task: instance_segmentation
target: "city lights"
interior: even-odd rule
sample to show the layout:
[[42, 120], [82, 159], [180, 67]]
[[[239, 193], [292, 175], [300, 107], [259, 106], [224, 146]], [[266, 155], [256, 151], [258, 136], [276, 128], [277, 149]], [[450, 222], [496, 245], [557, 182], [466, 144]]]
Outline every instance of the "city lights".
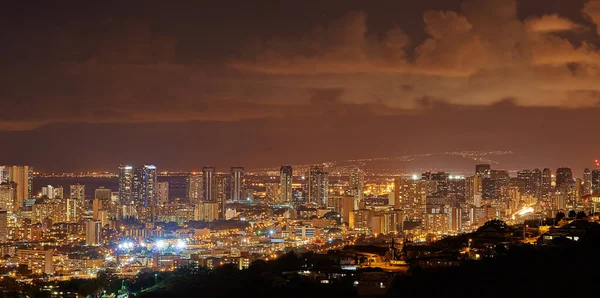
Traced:
[[[193, 255], [207, 266], [219, 266], [227, 262], [234, 262], [242, 268], [248, 268], [251, 255], [267, 260], [274, 260], [291, 248], [310, 251], [317, 254], [337, 254], [351, 246], [371, 245], [404, 234], [415, 244], [426, 246], [439, 240], [461, 234], [469, 234], [469, 240], [459, 252], [467, 259], [477, 260], [491, 254], [478, 246], [477, 234], [471, 234], [483, 225], [501, 225], [502, 229], [528, 221], [551, 225], [564, 224], [579, 218], [593, 221], [592, 212], [600, 200], [594, 190], [600, 189], [600, 169], [584, 169], [582, 178], [575, 178], [571, 168], [559, 168], [553, 173], [549, 168], [519, 170], [514, 176], [507, 170], [493, 168], [487, 164], [477, 164], [472, 174], [435, 171], [397, 175], [372, 176], [357, 167], [333, 174], [320, 166], [312, 166], [301, 169], [307, 179], [294, 184], [294, 168], [289, 165], [281, 166], [279, 179], [247, 172], [241, 167], [232, 167], [232, 173], [219, 173], [215, 167], [204, 167], [202, 175], [188, 175], [184, 180], [189, 198], [200, 200], [204, 183], [214, 188], [212, 201], [196, 201], [196, 205], [185, 201], [170, 202], [168, 181], [157, 181], [158, 172], [155, 166], [120, 166], [116, 177], [124, 198], [121, 202], [107, 186], [95, 190], [90, 213], [97, 218], [116, 218], [126, 216], [136, 220], [111, 223], [90, 219], [82, 224], [83, 233], [77, 235], [65, 228], [62, 232], [70, 236], [58, 240], [76, 249], [84, 240], [87, 248], [102, 250], [106, 244], [117, 247], [93, 262], [93, 268], [86, 271], [73, 270], [72, 275], [83, 276], [82, 271], [91, 276], [107, 266], [119, 274], [134, 274], [146, 268], [162, 271], [173, 271], [179, 262], [185, 263]], [[40, 224], [40, 229], [54, 221], [75, 224], [84, 214], [76, 203], [85, 198], [85, 185], [78, 182], [68, 188], [74, 201], [53, 198], [64, 193], [61, 187], [43, 183], [42, 197], [33, 202], [32, 221]], [[40, 253], [35, 250], [21, 250], [22, 258], [15, 263], [36, 266], [32, 272], [41, 273], [47, 268], [39, 265]], [[381, 267], [410, 266], [402, 259], [369, 261], [365, 264], [350, 264], [354, 269], [376, 265]], [[532, 227], [525, 225], [520, 239], [510, 241], [526, 244], [550, 241], [532, 236]], [[227, 189], [228, 179], [236, 179], [238, 199], [233, 202]], [[77, 263], [62, 255], [59, 262], [63, 268], [86, 265], [81, 262]], [[5, 218], [11, 229], [17, 226], [20, 214], [14, 213]], [[548, 217], [559, 210], [564, 213], [565, 217], [549, 221]], [[552, 233], [554, 227], [538, 227], [541, 235]], [[48, 249], [43, 257], [48, 259], [61, 254]], [[7, 184], [0, 184], [0, 189], [14, 190]], [[149, 198], [141, 193], [154, 192], [157, 196]], [[575, 242], [582, 238], [578, 235], [569, 235]], [[0, 176], [6, 175], [0, 166]], [[62, 210], [66, 210], [69, 216], [63, 216]], [[149, 201], [158, 203], [145, 206]], [[568, 233], [563, 231], [550, 236]], [[47, 213], [53, 218], [43, 218]]]
[[12, 1], [0, 9], [2, 38], [0, 74], [0, 296], [15, 297], [312, 297], [542, 297], [597, 296], [595, 269], [600, 267], [600, 137], [600, 0], [242, 1], [134, 1]]

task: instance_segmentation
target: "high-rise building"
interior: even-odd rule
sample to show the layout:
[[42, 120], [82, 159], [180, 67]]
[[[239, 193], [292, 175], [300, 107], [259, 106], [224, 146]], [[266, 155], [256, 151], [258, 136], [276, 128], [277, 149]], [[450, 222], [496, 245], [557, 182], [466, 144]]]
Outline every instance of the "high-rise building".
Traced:
[[156, 190], [157, 176], [156, 167], [153, 165], [145, 165], [141, 168], [137, 168], [134, 170], [133, 185], [133, 200], [135, 204], [147, 207], [156, 205]]
[[448, 230], [455, 232], [460, 232], [462, 229], [462, 212], [461, 208], [455, 207], [451, 207], [448, 211]]
[[8, 183], [9, 181], [9, 169], [5, 166], [0, 166], [0, 184]]
[[[465, 202], [468, 204], [474, 204], [477, 199], [483, 198], [484, 188], [486, 192], [486, 196], [493, 198], [496, 188], [495, 180], [483, 178], [479, 177], [481, 176], [473, 175], [475, 176], [465, 177]], [[483, 185], [485, 181], [485, 186]]]
[[48, 198], [49, 199], [54, 199], [55, 195], [54, 188], [52, 185], [48, 185], [43, 187], [42, 188], [42, 194], [43, 198], [44, 196]]
[[202, 200], [205, 202], [216, 202], [215, 193], [216, 171], [214, 167], [203, 167], [203, 196]]
[[307, 203], [313, 203], [319, 205], [326, 205], [327, 203], [328, 189], [329, 185], [328, 178], [328, 173], [323, 171], [320, 167], [315, 166], [309, 168], [309, 170], [306, 174], [306, 188], [308, 196]]
[[5, 184], [0, 184], [0, 210], [6, 210], [9, 216], [18, 210], [17, 201], [16, 202], [17, 194], [17, 185], [14, 183], [7, 183]]
[[504, 189], [508, 186], [510, 179], [508, 172], [505, 170], [498, 169], [490, 170], [490, 178], [481, 178], [481, 191], [482, 199], [486, 200], [495, 199], [501, 199], [502, 195], [502, 189]]
[[94, 198], [97, 199], [105, 201], [109, 201], [111, 200], [112, 192], [111, 190], [102, 186], [95, 190], [95, 193]]
[[215, 175], [215, 192], [214, 197], [216, 202], [218, 206], [218, 213], [217, 218], [223, 220], [221, 219], [225, 219], [226, 207], [226, 189], [227, 181], [228, 177], [221, 175]]
[[524, 195], [532, 195], [533, 193], [533, 175], [531, 170], [522, 170], [517, 173], [519, 192]]
[[477, 164], [475, 168], [475, 172], [476, 176], [478, 176], [482, 178], [490, 178], [491, 170], [491, 168], [489, 164]]
[[429, 185], [436, 186], [428, 191], [428, 195], [440, 196], [443, 197], [447, 196], [448, 192], [448, 188], [449, 174], [444, 172], [433, 172], [427, 171], [429, 172], [422, 173], [421, 178], [422, 180], [430, 182]]
[[158, 182], [156, 185], [156, 200], [159, 205], [164, 205], [168, 203], [169, 201], [169, 182], [165, 181], [163, 182]]
[[394, 209], [400, 210], [402, 207], [402, 200], [400, 191], [402, 187], [402, 177], [398, 176], [394, 178]]
[[535, 197], [537, 199], [541, 198], [542, 190], [541, 186], [542, 184], [542, 172], [537, 168], [533, 170], [532, 169], [531, 181], [531, 185], [533, 194]]
[[85, 198], [85, 185], [81, 184], [76, 184], [74, 185], [70, 185], [70, 199], [71, 201], [67, 203], [66, 207], [72, 207], [74, 210], [69, 210], [72, 214], [72, 220], [75, 221], [79, 220], [86, 209]]
[[85, 233], [86, 241], [86, 245], [91, 246], [96, 246], [101, 244], [102, 242], [102, 230], [101, 221], [93, 220], [91, 221], [87, 221], [85, 225], [86, 232]]
[[292, 173], [292, 167], [288, 165], [283, 165], [280, 169], [280, 183], [279, 187], [280, 191], [280, 203], [292, 203], [292, 182], [293, 178]]
[[100, 213], [104, 208], [104, 204], [107, 204], [108, 201], [105, 201], [101, 199], [96, 198], [93, 200], [92, 209], [92, 216], [93, 220], [100, 220]]
[[453, 199], [457, 201], [464, 201], [466, 197], [466, 179], [462, 176], [454, 175], [456, 176], [450, 176], [450, 178], [447, 182], [447, 191], [446, 193], [447, 197]]
[[266, 199], [270, 202], [278, 202], [280, 197], [279, 194], [279, 183], [277, 182], [269, 182], [265, 183], [265, 195]]
[[50, 185], [42, 187], [42, 194], [43, 198], [44, 196], [48, 198], [49, 199], [62, 199], [64, 198], [63, 194], [64, 194], [62, 186], [55, 186]]
[[591, 173], [591, 181], [592, 195], [595, 197], [600, 197], [600, 169], [593, 169]]
[[27, 265], [28, 269], [32, 271], [32, 273], [40, 274], [44, 273], [49, 275], [54, 274], [53, 249], [44, 250], [36, 249], [19, 249], [17, 252], [17, 257], [18, 263], [23, 265]]
[[356, 200], [361, 201], [364, 189], [364, 171], [357, 167], [353, 167], [350, 173], [349, 180], [349, 185], [352, 195], [356, 197]]
[[81, 204], [83, 204], [85, 200], [85, 185], [81, 184], [77, 183], [79, 184], [71, 185], [70, 186], [70, 198], [78, 200]]
[[8, 214], [7, 210], [0, 210], [0, 243], [5, 243], [8, 239], [9, 234], [8, 227]]
[[133, 185], [134, 171], [132, 166], [128, 165], [120, 165], [119, 168], [119, 200], [121, 204], [133, 204]]
[[587, 195], [591, 195], [592, 193], [592, 174], [590, 170], [591, 169], [585, 168], [583, 173], [582, 182], [582, 196]]
[[186, 179], [186, 191], [188, 200], [190, 204], [195, 205], [199, 204], [202, 200], [203, 184], [203, 177], [201, 173], [197, 173], [193, 172]]
[[32, 180], [33, 178], [32, 173], [33, 169], [28, 166], [13, 166], [8, 168], [8, 181], [16, 184], [17, 190], [16, 188], [17, 193], [16, 202], [16, 208], [19, 209], [23, 206], [24, 202], [31, 197], [32, 191]]
[[563, 168], [558, 168], [556, 171], [556, 188], [559, 189], [566, 187], [568, 185], [572, 184], [574, 181], [572, 171], [571, 169], [566, 167], [561, 167]]
[[65, 198], [64, 193], [63, 187], [61, 186], [56, 186], [54, 187], [53, 188], [53, 198], [57, 199], [61, 199]]
[[552, 173], [550, 169], [545, 167], [542, 171], [541, 178], [541, 191], [542, 197], [547, 198], [552, 188]]
[[218, 219], [218, 204], [213, 202], [202, 202], [199, 204], [195, 205], [194, 210], [194, 220], [199, 221], [210, 222], [214, 221]]
[[82, 208], [80, 202], [76, 199], [75, 199], [70, 198], [65, 200], [65, 220], [68, 222], [75, 222], [79, 220], [81, 215]]
[[231, 194], [231, 200], [235, 202], [241, 200], [242, 198], [242, 191], [243, 187], [242, 187], [244, 172], [244, 168], [242, 167], [232, 167], [231, 170], [230, 184]]
[[399, 177], [395, 177], [394, 187], [395, 199], [394, 203], [395, 209], [417, 209], [421, 206], [425, 205], [428, 191], [428, 180], [405, 178]]

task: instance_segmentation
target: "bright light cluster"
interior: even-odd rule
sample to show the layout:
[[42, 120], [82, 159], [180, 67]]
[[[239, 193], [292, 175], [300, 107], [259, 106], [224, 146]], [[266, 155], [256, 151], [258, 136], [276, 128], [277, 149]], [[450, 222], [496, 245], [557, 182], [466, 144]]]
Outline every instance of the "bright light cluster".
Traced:
[[530, 207], [524, 207], [524, 208], [520, 210], [517, 214], [521, 216], [527, 214], [534, 212], [534, 208]]
[[124, 242], [119, 244], [118, 247], [120, 249], [132, 249], [134, 247], [134, 243], [129, 241], [128, 242]]

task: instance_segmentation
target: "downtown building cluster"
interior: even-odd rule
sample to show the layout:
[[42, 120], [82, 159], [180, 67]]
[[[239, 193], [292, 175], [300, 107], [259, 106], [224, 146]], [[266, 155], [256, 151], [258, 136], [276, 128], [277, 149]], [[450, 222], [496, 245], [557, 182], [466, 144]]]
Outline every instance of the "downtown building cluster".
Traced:
[[418, 238], [429, 237], [434, 239], [442, 235], [473, 231], [489, 220], [498, 219], [510, 222], [537, 219], [541, 221], [554, 217], [559, 212], [566, 213], [580, 211], [592, 214], [599, 200], [600, 192], [600, 170], [585, 169], [580, 178], [576, 178], [570, 168], [557, 168], [554, 174], [550, 168], [517, 171], [516, 176], [510, 176], [507, 170], [493, 169], [487, 164], [480, 164], [476, 166], [474, 175], [465, 177], [441, 172], [433, 173], [429, 172], [409, 177], [395, 177], [393, 202], [397, 208], [403, 210], [405, 230], [407, 234], [411, 234]]
[[[241, 167], [232, 167], [221, 173], [214, 167], [204, 167], [201, 172], [184, 173], [185, 195], [172, 196], [169, 183], [153, 165], [122, 165], [118, 167], [116, 187], [97, 187], [86, 194], [86, 185], [76, 182], [64, 189], [59, 185], [44, 185], [39, 193], [32, 193], [33, 170], [28, 166], [0, 166], [0, 234], [2, 254], [11, 256], [2, 266], [26, 265], [32, 274], [92, 274], [101, 269], [109, 269], [126, 274], [145, 268], [170, 270], [191, 261], [211, 268], [226, 263], [234, 263], [245, 269], [252, 260], [274, 258], [290, 249], [302, 249], [321, 252], [355, 243], [357, 235], [401, 237], [417, 242], [435, 240], [445, 236], [473, 231], [491, 219], [519, 222], [526, 219], [554, 217], [557, 212], [581, 211], [592, 213], [600, 195], [600, 170], [585, 170], [579, 179], [567, 168], [522, 170], [512, 176], [507, 171], [480, 164], [471, 175], [465, 176], [439, 172], [426, 172], [419, 175], [399, 176], [384, 176], [368, 175], [358, 167], [349, 167], [343, 171], [328, 172], [326, 166], [293, 167], [285, 165], [267, 175], [248, 173]], [[77, 253], [81, 247], [86, 247], [86, 253]]]

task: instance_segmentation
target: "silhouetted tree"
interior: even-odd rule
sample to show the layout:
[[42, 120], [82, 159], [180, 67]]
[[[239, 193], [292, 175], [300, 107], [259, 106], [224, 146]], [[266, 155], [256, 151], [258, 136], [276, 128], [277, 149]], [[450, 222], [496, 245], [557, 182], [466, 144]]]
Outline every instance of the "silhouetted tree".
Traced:
[[29, 275], [31, 272], [31, 270], [29, 270], [27, 265], [25, 264], [19, 264], [16, 269], [17, 274], [22, 275]]
[[557, 224], [565, 217], [565, 213], [561, 212], [558, 212], [556, 215], [555, 219], [555, 223]]
[[260, 259], [253, 261], [249, 266], [248, 271], [252, 273], [252, 274], [256, 274], [267, 271], [268, 266], [267, 262], [261, 259]]

